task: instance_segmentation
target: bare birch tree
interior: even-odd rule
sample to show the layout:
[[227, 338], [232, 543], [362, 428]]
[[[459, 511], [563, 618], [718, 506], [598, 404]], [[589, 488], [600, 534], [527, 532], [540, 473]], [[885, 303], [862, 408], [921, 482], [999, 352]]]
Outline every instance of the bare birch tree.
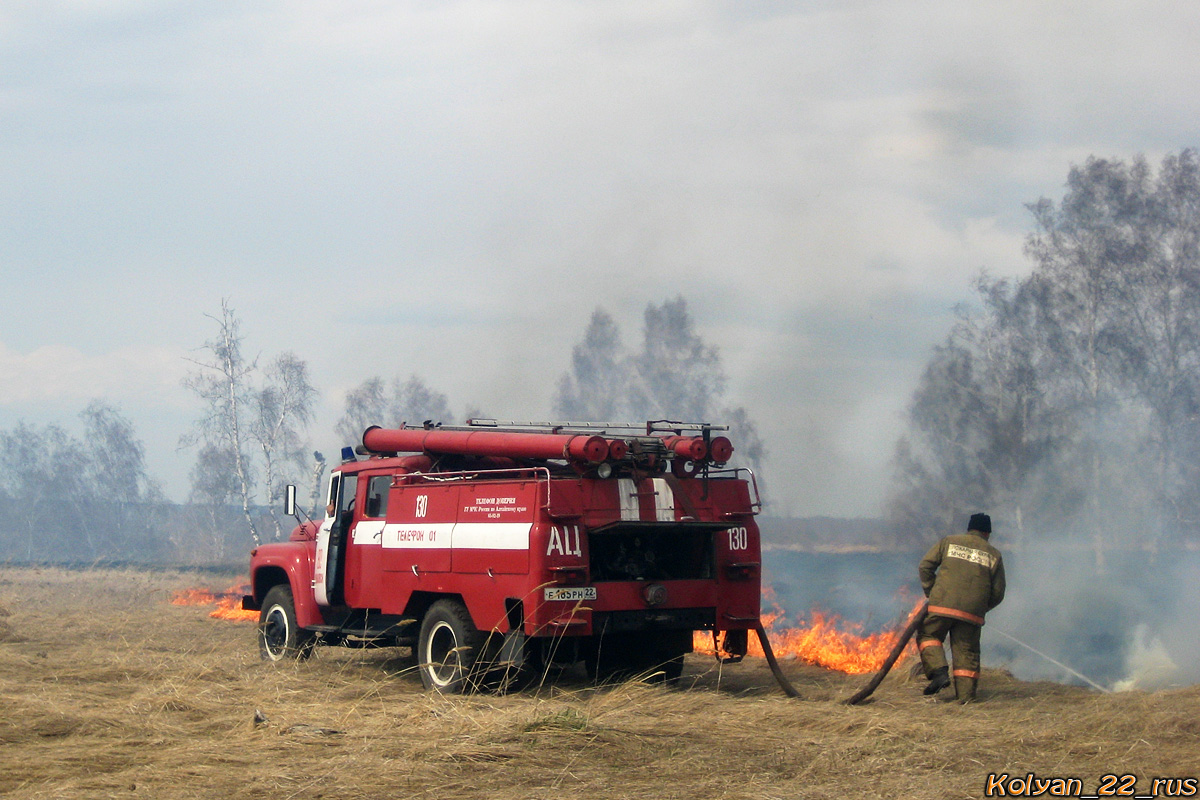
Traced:
[[276, 358], [264, 371], [265, 384], [253, 393], [250, 433], [262, 456], [264, 490], [274, 529], [275, 541], [283, 538], [283, 528], [279, 516], [279, 508], [285, 484], [295, 481], [296, 468], [303, 469], [305, 465], [302, 431], [313, 419], [313, 406], [318, 394], [309, 379], [307, 363], [291, 352], [285, 352]]
[[619, 420], [628, 413], [626, 408], [630, 376], [628, 357], [621, 342], [618, 327], [612, 317], [603, 309], [597, 308], [593, 313], [581, 342], [573, 347], [571, 369], [561, 377], [554, 403], [554, 414], [564, 420], [587, 421]]
[[218, 325], [217, 335], [205, 343], [202, 349], [208, 351], [208, 360], [189, 359], [197, 369], [182, 382], [205, 403], [205, 409], [192, 434], [183, 436], [182, 443], [188, 445], [201, 441], [228, 454], [228, 462], [233, 470], [244, 520], [255, 546], [262, 543], [251, 508], [254, 496], [254, 476], [247, 448], [250, 443], [247, 415], [253, 393], [249, 378], [256, 368], [256, 360], [247, 362], [243, 356], [240, 323], [226, 298], [222, 300], [220, 317], [205, 314]]
[[[272, 518], [275, 540], [284, 535], [277, 508], [283, 485], [297, 479], [309, 469], [303, 435], [312, 420], [317, 393], [309, 377], [307, 363], [290, 351], [279, 355], [261, 372], [261, 383], [256, 383], [257, 359], [247, 361], [243, 354], [239, 320], [225, 298], [219, 317], [208, 315], [218, 326], [217, 335], [202, 346], [209, 354], [207, 359], [190, 359], [196, 368], [183, 383], [205, 402], [204, 414], [197, 422], [192, 433], [182, 438], [182, 444], [203, 444], [192, 477], [194, 491], [211, 503], [222, 503], [228, 476], [209, 474], [213, 470], [229, 471], [236, 491], [235, 497], [255, 546], [262, 542], [256, 521], [255, 501], [260, 488]], [[313, 469], [324, 469], [323, 459], [315, 452]]]
[[397, 427], [402, 424], [419, 425], [428, 420], [437, 423], [453, 423], [447, 395], [429, 387], [418, 375], [411, 375], [407, 380], [393, 379], [390, 388], [385, 386], [383, 379], [377, 376], [368, 379], [347, 393], [343, 415], [335, 427], [335, 431], [344, 443], [359, 443], [363, 432], [368, 426]]
[[94, 399], [80, 415], [84, 423], [82, 479], [89, 507], [84, 523], [95, 528], [97, 555], [127, 558], [136, 552], [144, 557], [162, 548], [163, 542], [155, 526], [157, 516], [154, 510], [163, 498], [161, 487], [147, 475], [144, 444], [137, 437], [132, 422], [111, 405]]
[[343, 415], [335, 426], [335, 432], [342, 443], [357, 443], [365, 429], [371, 425], [390, 426], [394, 424], [388, 411], [389, 402], [383, 379], [377, 376], [366, 379], [363, 383], [346, 393]]
[[177, 532], [177, 537], [173, 541], [176, 552], [188, 560], [200, 563], [210, 562], [219, 563], [225, 561], [228, 554], [226, 550], [232, 511], [239, 495], [239, 489], [233, 455], [229, 449], [211, 444], [201, 444], [191, 474], [191, 491], [188, 504], [197, 517], [197, 524]]
[[164, 538], [155, 524], [159, 521], [161, 490], [146, 474], [144, 448], [130, 421], [111, 406], [96, 399], [79, 415], [84, 423], [84, 436], [80, 439], [55, 424], [40, 428], [20, 422], [12, 431], [0, 431], [0, 498], [5, 516], [17, 527], [11, 530], [0, 528], [0, 546], [15, 557], [51, 561], [93, 561], [99, 559], [151, 559], [163, 549]]
[[[0, 431], [0, 490], [9, 504], [6, 516], [20, 528], [20, 534], [13, 529], [12, 538], [5, 542], [7, 552], [23, 555], [26, 560], [63, 561], [82, 556], [94, 558], [95, 549], [87, 538], [88, 531], [79, 529], [74, 523], [77, 518], [77, 509], [64, 506], [65, 491], [73, 487], [64, 487], [58, 477], [64, 471], [68, 481], [74, 482], [78, 476], [63, 468], [83, 448], [81, 443], [54, 424], [41, 430], [22, 421], [10, 431]], [[79, 539], [82, 533], [87, 550], [81, 550]], [[64, 511], [72, 513], [72, 519], [65, 519]]]
[[718, 348], [706, 342], [696, 330], [682, 295], [661, 304], [646, 304], [641, 349], [633, 354], [624, 348], [618, 326], [606, 310], [595, 309], [580, 343], [573, 347], [571, 369], [560, 378], [554, 404], [555, 414], [572, 420], [638, 422], [656, 418], [698, 422], [728, 423], [739, 462], [757, 468], [765, 456], [765, 447], [746, 408], [724, 404], [727, 383]]
[[1200, 391], [1200, 160], [1194, 150], [1166, 157], [1144, 204], [1143, 257], [1121, 274], [1118, 289], [1122, 299], [1124, 334], [1120, 339], [1121, 375], [1137, 396], [1151, 413], [1148, 447], [1152, 454], [1153, 491], [1159, 512], [1152, 544], [1155, 549], [1168, 530], [1193, 517], [1196, 511], [1194, 487], [1200, 477], [1195, 460]]
[[1002, 282], [980, 283], [981, 308], [968, 313], [935, 352], [913, 398], [909, 433], [897, 448], [897, 510], [924, 508], [929, 517], [940, 515], [967, 496], [1020, 525], [1028, 509], [1040, 529], [1088, 531], [1098, 571], [1104, 571], [1107, 551], [1114, 542], [1156, 549], [1166, 533], [1187, 536], [1183, 523], [1200, 513], [1200, 255], [1200, 158], [1188, 150], [1166, 157], [1157, 173], [1140, 157], [1125, 161], [1092, 158], [1070, 169], [1065, 194], [1059, 203], [1045, 198], [1030, 206], [1036, 227], [1025, 248], [1034, 265], [1032, 275], [1007, 288]]
[[1115, 430], [1107, 416], [1115, 405], [1114, 385], [1126, 309], [1120, 294], [1121, 274], [1133, 269], [1145, 256], [1143, 203], [1147, 192], [1148, 168], [1141, 158], [1131, 164], [1090, 158], [1083, 167], [1071, 167], [1064, 199], [1058, 204], [1045, 198], [1030, 206], [1038, 229], [1027, 241], [1027, 252], [1038, 266], [1030, 282], [1039, 299], [1039, 327], [1049, 354], [1057, 364], [1046, 376], [1047, 390], [1062, 392], [1062, 402], [1079, 407], [1083, 423], [1071, 449], [1081, 460], [1088, 479], [1087, 500], [1097, 566], [1103, 567], [1106, 531], [1101, 522], [1104, 498], [1112, 496], [1113, 467], [1121, 462], [1109, 458], [1117, 449], [1109, 437]]
[[718, 348], [709, 344], [696, 332], [684, 298], [680, 296], [659, 305], [649, 303], [645, 309], [642, 347], [632, 363], [635, 380], [631, 386], [629, 402], [639, 416], [681, 419], [685, 421], [706, 421], [714, 415], [726, 387], [726, 379], [720, 360]]
[[453, 424], [454, 418], [449, 407], [447, 395], [432, 388], [416, 375], [412, 375], [402, 383], [397, 379], [393, 385], [393, 400], [390, 410], [391, 418], [397, 422], [414, 425], [426, 422]]
[[896, 483], [889, 507], [896, 529], [916, 541], [928, 541], [951, 529], [973, 509], [988, 508], [1021, 530], [1027, 501], [1028, 477], [1049, 454], [1050, 419], [1041, 396], [1029, 323], [1033, 312], [1032, 300], [1018, 287], [981, 276], [977, 283], [980, 307], [960, 309], [960, 318], [943, 344], [936, 348], [919, 381], [909, 412], [909, 432], [898, 444], [894, 462]]

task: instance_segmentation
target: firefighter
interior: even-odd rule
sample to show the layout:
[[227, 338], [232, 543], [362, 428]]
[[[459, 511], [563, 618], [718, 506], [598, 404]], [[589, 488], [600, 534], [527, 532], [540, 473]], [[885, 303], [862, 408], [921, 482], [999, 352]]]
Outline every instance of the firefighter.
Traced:
[[927, 615], [921, 626], [918, 645], [925, 674], [930, 681], [923, 694], [933, 695], [951, 684], [951, 677], [943, 646], [947, 633], [950, 637], [953, 662], [953, 681], [957, 699], [962, 703], [974, 701], [980, 666], [980, 636], [985, 614], [1001, 602], [1005, 593], [1005, 573], [1000, 552], [988, 542], [991, 532], [991, 520], [987, 514], [977, 513], [970, 517], [966, 533], [946, 536], [926, 553], [919, 566], [919, 575], [923, 590], [929, 601]]

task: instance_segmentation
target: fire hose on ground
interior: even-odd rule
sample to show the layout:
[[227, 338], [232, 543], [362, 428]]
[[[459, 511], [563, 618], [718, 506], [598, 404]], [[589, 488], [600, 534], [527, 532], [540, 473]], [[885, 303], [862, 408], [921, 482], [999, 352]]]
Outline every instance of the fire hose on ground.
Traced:
[[858, 703], [870, 696], [888, 673], [919, 626], [926, 617], [929, 601], [925, 601], [921, 606], [910, 618], [908, 623], [879, 670], [867, 685], [845, 701], [846, 704], [853, 705]]
[[[918, 609], [913, 612], [899, 637], [878, 671], [866, 685], [844, 702], [850, 706], [860, 703], [871, 695], [890, 671], [908, 643], [927, 615], [929, 601], [925, 601]], [[764, 628], [760, 623], [755, 629], [767, 661], [773, 675], [786, 695], [795, 698], [800, 697], [800, 693], [784, 675], [775, 656]], [[1053, 663], [1102, 692], [1108, 693], [1112, 691], [1064, 664], [1003, 631], [995, 630], [997, 633]]]
[[[867, 685], [844, 702], [850, 705], [857, 704], [871, 695], [891, 669], [903, 650], [926, 616], [929, 602], [925, 601], [913, 615], [879, 670]], [[1053, 663], [1102, 692], [1107, 693], [1111, 691], [1064, 664], [1003, 631], [992, 629], [997, 633]]]
[[[928, 603], [926, 601], [912, 616], [897, 642], [890, 652], [881, 668], [870, 682], [861, 690], [845, 702], [848, 704], [856, 704], [870, 695], [878, 686], [890, 670], [908, 642], [925, 617]], [[760, 624], [755, 627], [764, 655], [774, 677], [786, 695], [793, 698], [800, 698], [800, 693], [790, 682], [783, 673], [775, 656], [765, 629]]]
[[774, 676], [782, 689], [789, 697], [798, 698], [800, 694], [784, 675], [775, 656], [764, 628], [760, 622], [755, 628], [767, 662]]

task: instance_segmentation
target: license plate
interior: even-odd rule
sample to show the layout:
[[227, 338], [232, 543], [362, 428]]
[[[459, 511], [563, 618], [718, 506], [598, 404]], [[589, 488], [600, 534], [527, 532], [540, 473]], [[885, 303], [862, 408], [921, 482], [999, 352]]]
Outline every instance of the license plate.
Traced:
[[547, 601], [567, 601], [571, 602], [586, 601], [593, 601], [597, 599], [597, 591], [596, 587], [574, 587], [570, 588], [548, 587], [544, 589], [544, 599]]

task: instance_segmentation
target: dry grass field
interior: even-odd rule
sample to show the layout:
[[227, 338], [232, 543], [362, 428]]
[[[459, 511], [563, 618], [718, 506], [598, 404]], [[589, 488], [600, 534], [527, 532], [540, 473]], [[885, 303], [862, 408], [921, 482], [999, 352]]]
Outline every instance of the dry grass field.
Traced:
[[1090, 792], [1104, 774], [1135, 774], [1143, 791], [1154, 777], [1200, 776], [1200, 686], [1155, 693], [1109, 694], [1052, 684], [1020, 683], [1000, 671], [986, 671], [978, 703], [968, 706], [923, 698], [905, 668], [889, 676], [869, 703], [853, 708], [839, 703], [867, 680], [790, 662], [783, 665], [805, 699], [789, 700], [778, 690], [760, 659], [720, 668], [707, 658], [691, 656], [680, 689], [634, 684], [595, 689], [570, 672], [543, 688], [505, 696], [442, 697], [424, 693], [405, 650], [320, 649], [312, 661], [280, 667], [259, 662], [253, 625], [210, 619], [204, 607], [170, 605], [172, 591], [202, 583], [221, 590], [231, 581], [178, 572], [0, 568], [0, 796], [7, 798], [555, 798], [983, 798], [989, 773], [1081, 778]]

